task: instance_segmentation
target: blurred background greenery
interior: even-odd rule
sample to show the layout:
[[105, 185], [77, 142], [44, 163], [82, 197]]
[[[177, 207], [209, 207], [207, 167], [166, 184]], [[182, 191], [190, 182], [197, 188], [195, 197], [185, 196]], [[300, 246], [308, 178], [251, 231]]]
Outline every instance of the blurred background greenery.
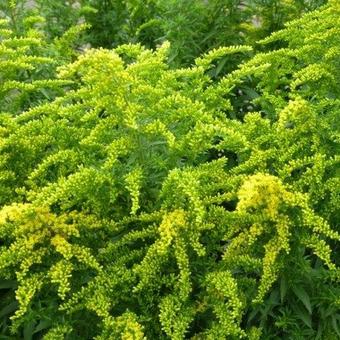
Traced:
[[166, 40], [171, 43], [170, 62], [174, 67], [191, 65], [195, 58], [211, 49], [221, 46], [248, 44], [254, 46], [258, 40], [283, 27], [286, 22], [299, 17], [304, 13], [312, 10], [327, 2], [326, 0], [143, 0], [71, 0], [67, 1], [53, 0], [12, 0], [0, 3], [1, 16], [10, 18], [13, 30], [20, 34], [23, 30], [22, 18], [32, 14], [39, 14], [46, 19], [44, 28], [48, 38], [52, 39], [62, 34], [72, 26], [85, 22], [91, 25], [80, 39], [81, 46], [86, 46], [112, 48], [124, 43], [140, 43], [149, 48], [155, 48]]

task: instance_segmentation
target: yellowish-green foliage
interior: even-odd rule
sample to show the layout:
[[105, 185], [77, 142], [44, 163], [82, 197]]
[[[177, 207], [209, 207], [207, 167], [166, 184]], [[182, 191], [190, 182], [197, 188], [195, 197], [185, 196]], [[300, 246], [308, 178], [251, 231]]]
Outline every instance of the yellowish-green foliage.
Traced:
[[[16, 282], [15, 296], [19, 306], [10, 318], [12, 333], [22, 335], [30, 324], [46, 339], [210, 339], [315, 338], [319, 333], [326, 339], [336, 336], [339, 311], [339, 249], [340, 237], [338, 224], [339, 188], [338, 165], [340, 71], [339, 64], [340, 5], [332, 0], [329, 5], [303, 17], [261, 42], [286, 41], [286, 47], [256, 56], [217, 82], [213, 82], [208, 72], [215, 59], [227, 54], [249, 51], [249, 47], [231, 47], [215, 50], [197, 59], [195, 67], [170, 70], [166, 61], [169, 47], [166, 43], [154, 52], [137, 45], [123, 45], [113, 50], [93, 49], [58, 69], [58, 82], [70, 84], [69, 92], [2, 121], [0, 140], [0, 280]], [[239, 91], [247, 93], [246, 103], [242, 103], [236, 98]], [[297, 327], [290, 327], [289, 317], [296, 321]]]
[[19, 34], [10, 28], [10, 23], [8, 19], [0, 19], [0, 72], [1, 80], [0, 93], [1, 119], [8, 114], [16, 114], [36, 104], [51, 99], [57, 95], [63, 93], [62, 88], [70, 83], [68, 81], [55, 79], [56, 67], [70, 61], [75, 54], [71, 46], [79, 32], [84, 29], [84, 25], [69, 30], [61, 37], [55, 39], [53, 43], [47, 43], [42, 28], [44, 24], [44, 18], [36, 16], [30, 16], [23, 20], [24, 33]]

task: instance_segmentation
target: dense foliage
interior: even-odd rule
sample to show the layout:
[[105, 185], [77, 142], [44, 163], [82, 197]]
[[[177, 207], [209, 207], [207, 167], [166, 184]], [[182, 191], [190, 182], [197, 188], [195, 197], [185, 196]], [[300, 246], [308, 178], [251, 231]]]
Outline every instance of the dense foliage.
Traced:
[[37, 16], [30, 16], [22, 20], [19, 26], [22, 27], [21, 34], [17, 34], [11, 27], [11, 22], [7, 19], [0, 19], [0, 75], [1, 79], [0, 92], [0, 109], [2, 113], [0, 119], [3, 119], [6, 113], [11, 115], [19, 113], [37, 103], [41, 103], [45, 100], [50, 100], [55, 96], [63, 93], [62, 87], [70, 82], [55, 79], [57, 67], [73, 60], [77, 53], [73, 50], [74, 42], [86, 25], [81, 25], [71, 28], [60, 37], [56, 38], [52, 42], [47, 42], [45, 34], [38, 26], [44, 24], [44, 18]]
[[[0, 4], [0, 9], [10, 18], [14, 31], [22, 31], [21, 18], [27, 14], [38, 13], [46, 19], [44, 26], [49, 38], [53, 38], [60, 35], [74, 25], [84, 21], [91, 25], [82, 37], [82, 41], [95, 47], [103, 47], [110, 48], [127, 43], [140, 43], [152, 50], [167, 40], [171, 43], [169, 54], [168, 63], [173, 66], [191, 65], [196, 57], [214, 48], [225, 45], [244, 44], [255, 45], [256, 41], [274, 31], [283, 28], [285, 22], [299, 17], [304, 13], [314, 9], [325, 3], [326, 0], [182, 0], [73, 0], [66, 1], [54, 0], [38, 0], [30, 1], [31, 5], [27, 7], [27, 0], [10, 0]], [[223, 58], [221, 62], [221, 68], [227, 63], [236, 63], [232, 58]]]
[[338, 339], [340, 335], [340, 257], [339, 202], [340, 24], [340, 7], [337, 0], [330, 0], [329, 4], [288, 23], [285, 28], [260, 41], [257, 54], [252, 47], [243, 45], [216, 48], [197, 58], [191, 67], [174, 68], [171, 60], [174, 49], [167, 41], [154, 50], [135, 44], [124, 44], [112, 49], [91, 49], [77, 57], [70, 45], [80, 31], [74, 28], [51, 42], [45, 41], [36, 18], [29, 17], [20, 31], [1, 28], [0, 49], [1, 105], [0, 122], [0, 338], [39, 339], [282, 339]]

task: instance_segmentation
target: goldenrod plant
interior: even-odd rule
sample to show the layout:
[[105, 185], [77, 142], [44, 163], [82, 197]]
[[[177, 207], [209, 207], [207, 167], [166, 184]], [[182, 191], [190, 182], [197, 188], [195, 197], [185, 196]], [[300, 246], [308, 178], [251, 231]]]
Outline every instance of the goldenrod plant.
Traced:
[[[326, 0], [185, 0], [149, 0], [145, 1], [135, 0], [122, 1], [112, 0], [80, 0], [84, 10], [84, 19], [92, 25], [88, 32], [88, 40], [94, 47], [114, 47], [127, 42], [134, 43], [138, 42], [150, 48], [154, 48], [166, 40], [171, 43], [168, 62], [173, 66], [190, 66], [198, 56], [220, 46], [246, 43], [252, 45], [259, 39], [264, 37], [274, 31], [283, 28], [285, 23], [293, 19], [298, 18], [303, 14], [324, 4]], [[236, 63], [233, 59], [226, 57], [220, 61], [219, 68], [230, 70], [226, 65]]]
[[174, 69], [168, 62], [171, 47], [165, 42], [155, 52], [137, 44], [125, 44], [113, 49], [91, 49], [70, 63], [65, 63], [58, 68], [57, 81], [68, 83], [68, 90], [39, 105], [34, 105], [1, 121], [0, 152], [0, 332], [6, 337], [54, 339], [326, 339], [339, 339], [340, 320], [339, 195], [339, 156], [340, 10], [338, 0], [289, 23], [285, 29], [274, 33], [259, 43], [285, 47], [256, 55], [218, 80], [210, 72], [221, 58], [253, 53], [249, 46], [220, 47], [196, 58], [194, 67]]
[[[73, 26], [85, 22], [91, 26], [77, 39], [84, 45], [89, 44], [94, 47], [113, 48], [126, 43], [140, 43], [144, 46], [153, 49], [168, 40], [171, 44], [168, 62], [173, 67], [191, 66], [196, 58], [214, 48], [231, 45], [248, 44], [260, 48], [256, 41], [279, 29], [283, 28], [285, 23], [296, 18], [324, 4], [327, 0], [176, 0], [71, 0], [67, 1], [53, 0], [48, 1], [44, 0], [12, 0], [0, 2], [0, 17], [2, 10], [12, 21], [12, 29], [17, 32], [23, 31], [22, 19], [28, 15], [38, 14], [45, 18], [44, 29], [46, 33], [46, 39], [51, 40], [61, 35]], [[218, 67], [219, 74], [221, 70], [227, 72], [231, 70], [230, 63], [233, 67], [240, 60], [226, 57], [220, 60]]]
[[[0, 92], [0, 105], [1, 119], [8, 114], [17, 114], [28, 108], [33, 106], [33, 103], [41, 103], [45, 100], [50, 100], [57, 95], [63, 93], [62, 88], [70, 82], [61, 80], [56, 79], [56, 67], [72, 61], [77, 54], [73, 45], [79, 33], [85, 29], [86, 25], [71, 28], [60, 37], [56, 37], [53, 41], [48, 42], [44, 31], [45, 19], [40, 16], [30, 16], [23, 18], [15, 11], [13, 16], [6, 16], [0, 20], [0, 75], [1, 79]], [[12, 1], [12, 6], [16, 6], [16, 2]], [[19, 30], [14, 28], [18, 26], [22, 28]]]
[[247, 36], [245, 39], [247, 42], [252, 44], [258, 40], [258, 39], [266, 37], [267, 35], [284, 27], [286, 23], [297, 18], [301, 17], [302, 14], [314, 10], [327, 2], [327, 0], [249, 0], [244, 2], [245, 8], [252, 20], [244, 23], [241, 25], [247, 30]]

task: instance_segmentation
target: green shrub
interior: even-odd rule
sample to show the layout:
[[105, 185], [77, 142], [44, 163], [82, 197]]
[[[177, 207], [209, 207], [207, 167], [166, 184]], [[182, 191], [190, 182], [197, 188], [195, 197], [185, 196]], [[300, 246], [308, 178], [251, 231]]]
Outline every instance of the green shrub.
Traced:
[[[91, 24], [88, 34], [88, 41], [95, 47], [115, 47], [122, 43], [130, 42], [134, 43], [138, 42], [149, 48], [154, 48], [162, 42], [168, 41], [172, 44], [169, 53], [169, 62], [175, 66], [191, 65], [196, 57], [214, 48], [221, 46], [240, 44], [245, 43], [253, 45], [258, 39], [266, 36], [276, 30], [283, 28], [284, 24], [290, 20], [298, 18], [304, 13], [322, 5], [326, 0], [251, 0], [247, 1], [237, 0], [176, 0], [120, 1], [82, 0], [84, 7], [89, 6], [95, 11], [87, 11], [84, 16], [87, 22]], [[223, 58], [220, 67], [235, 62], [229, 58]]]
[[[0, 105], [1, 119], [7, 114], [17, 114], [37, 104], [50, 100], [56, 96], [63, 93], [63, 87], [70, 82], [67, 81], [54, 79], [56, 74], [57, 67], [69, 62], [73, 60], [77, 54], [74, 49], [74, 42], [79, 34], [87, 25], [82, 25], [71, 28], [60, 37], [57, 37], [51, 42], [46, 41], [46, 36], [43, 29], [45, 22], [44, 18], [37, 16], [29, 16], [23, 19], [18, 14], [15, 18], [7, 19], [0, 19], [0, 77], [1, 81], [0, 90]], [[19, 30], [14, 30], [13, 19], [22, 28]]]
[[[20, 20], [28, 14], [37, 13], [45, 18], [44, 30], [48, 39], [52, 40], [83, 20], [91, 26], [79, 39], [79, 44], [90, 44], [94, 47], [112, 48], [127, 43], [140, 43], [147, 48], [154, 49], [167, 40], [171, 43], [168, 62], [174, 67], [192, 65], [195, 58], [217, 47], [244, 44], [254, 45], [257, 40], [283, 27], [286, 22], [299, 17], [304, 13], [320, 6], [326, 0], [250, 0], [246, 1], [238, 0], [149, 0], [145, 1], [135, 0], [72, 0], [68, 1], [50, 0], [35, 0], [34, 6], [29, 7], [24, 0], [13, 0], [0, 6], [0, 10], [4, 11], [12, 20], [12, 29], [16, 32], [21, 32], [23, 28]], [[226, 57], [220, 60], [219, 70], [229, 71], [236, 65], [238, 60]]]
[[246, 2], [249, 15], [252, 16], [253, 21], [253, 25], [247, 25], [248, 31], [248, 35], [245, 40], [252, 43], [284, 27], [286, 23], [294, 19], [300, 18], [305, 13], [314, 10], [327, 2], [327, 0], [250, 0]]
[[11, 331], [19, 337], [42, 336], [46, 339], [184, 339], [234, 339], [307, 338], [336, 339], [339, 335], [339, 252], [340, 231], [338, 225], [339, 185], [338, 168], [340, 52], [340, 8], [335, 0], [327, 6], [306, 15], [262, 42], [266, 44], [282, 40], [288, 47], [257, 55], [218, 81], [213, 81], [211, 72], [222, 57], [251, 51], [249, 47], [227, 47], [214, 50], [196, 60], [192, 68], [171, 69], [166, 61], [170, 52], [167, 43], [154, 52], [137, 45], [123, 45], [113, 50], [90, 50], [73, 63], [59, 67], [58, 80], [72, 83], [71, 90], [55, 99], [2, 122], [0, 140], [1, 209], [0, 214], [0, 289], [5, 290], [7, 296], [0, 303], [0, 326], [4, 335], [9, 333], [10, 313]]

